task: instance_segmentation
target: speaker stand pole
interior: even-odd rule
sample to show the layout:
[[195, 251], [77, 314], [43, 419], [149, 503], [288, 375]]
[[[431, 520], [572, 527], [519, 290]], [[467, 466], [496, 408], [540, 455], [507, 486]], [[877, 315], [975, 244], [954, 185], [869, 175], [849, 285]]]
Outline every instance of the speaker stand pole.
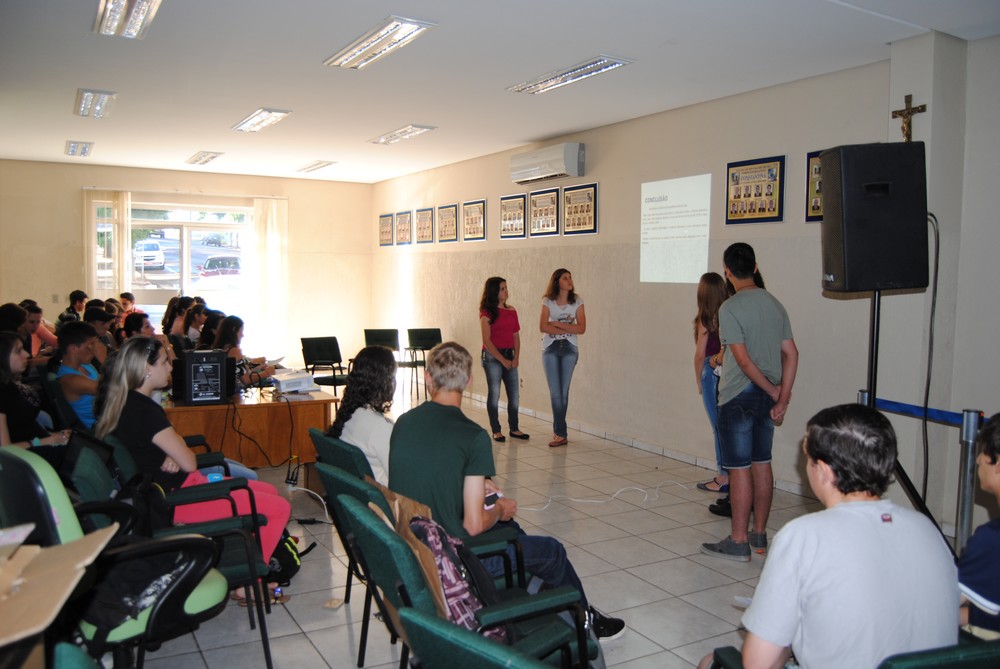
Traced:
[[[872, 298], [870, 320], [868, 385], [865, 399], [868, 407], [876, 408], [876, 395], [880, 318], [881, 290], [874, 290]], [[934, 522], [937, 527], [937, 522], [897, 458], [894, 467], [894, 473], [897, 481], [904, 490], [912, 505]]]

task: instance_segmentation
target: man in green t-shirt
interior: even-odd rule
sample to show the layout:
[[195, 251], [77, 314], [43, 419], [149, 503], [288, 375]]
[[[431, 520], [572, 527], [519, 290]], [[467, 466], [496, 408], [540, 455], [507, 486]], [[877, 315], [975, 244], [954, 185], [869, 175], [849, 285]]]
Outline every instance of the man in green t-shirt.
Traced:
[[[464, 391], [471, 381], [472, 357], [465, 348], [454, 342], [445, 342], [433, 348], [426, 357], [425, 382], [430, 400], [402, 415], [396, 422], [390, 439], [389, 489], [429, 506], [433, 517], [452, 535], [463, 539], [486, 532], [500, 522], [519, 528], [513, 520], [517, 510], [516, 500], [501, 496], [487, 500], [487, 496], [503, 492], [489, 479], [496, 473], [489, 434], [461, 412]], [[590, 609], [594, 634], [600, 638], [615, 638], [624, 632], [624, 621], [607, 616], [588, 606], [583, 587], [561, 543], [551, 537], [532, 536], [521, 533], [519, 540], [526, 570], [554, 587], [569, 585], [580, 591], [583, 605]], [[499, 556], [483, 560], [483, 565], [492, 575], [503, 574], [503, 561]]]

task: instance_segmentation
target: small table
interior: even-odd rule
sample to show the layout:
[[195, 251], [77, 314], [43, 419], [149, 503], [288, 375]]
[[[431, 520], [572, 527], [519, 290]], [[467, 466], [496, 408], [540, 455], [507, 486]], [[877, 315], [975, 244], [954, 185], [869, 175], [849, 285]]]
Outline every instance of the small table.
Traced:
[[325, 430], [332, 421], [332, 407], [339, 403], [339, 399], [325, 392], [279, 394], [271, 388], [234, 396], [229, 402], [222, 404], [202, 405], [170, 400], [165, 407], [168, 418], [176, 431], [182, 435], [202, 434], [212, 448], [223, 452], [225, 456], [252, 468], [274, 466], [286, 463], [291, 456], [297, 457], [300, 464], [316, 462], [315, 450], [308, 433], [310, 426]]

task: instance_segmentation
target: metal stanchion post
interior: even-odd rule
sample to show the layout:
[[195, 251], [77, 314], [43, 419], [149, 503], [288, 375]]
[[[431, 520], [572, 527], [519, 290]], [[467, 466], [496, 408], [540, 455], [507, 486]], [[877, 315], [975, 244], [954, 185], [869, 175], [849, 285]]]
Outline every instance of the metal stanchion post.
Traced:
[[960, 443], [962, 448], [960, 459], [960, 467], [958, 497], [958, 506], [956, 514], [956, 554], [961, 555], [971, 534], [972, 528], [973, 501], [975, 490], [975, 461], [976, 457], [975, 446], [976, 438], [980, 425], [982, 412], [973, 410], [963, 410], [963, 417]]

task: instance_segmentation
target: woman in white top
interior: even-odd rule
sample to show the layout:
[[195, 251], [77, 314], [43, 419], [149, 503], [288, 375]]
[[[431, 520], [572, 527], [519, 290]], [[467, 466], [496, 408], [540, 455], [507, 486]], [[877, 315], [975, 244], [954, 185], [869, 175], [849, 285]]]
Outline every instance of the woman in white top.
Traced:
[[396, 361], [391, 350], [381, 346], [368, 346], [360, 351], [354, 359], [347, 381], [344, 394], [334, 422], [327, 431], [328, 436], [334, 437], [356, 446], [364, 452], [378, 482], [388, 486], [389, 448], [393, 422], [384, 415], [391, 407], [395, 390]]
[[561, 267], [553, 273], [543, 298], [540, 320], [540, 329], [542, 333], [543, 365], [549, 389], [553, 415], [553, 440], [549, 443], [550, 447], [564, 446], [568, 443], [566, 417], [568, 407], [569, 389], [574, 369], [578, 359], [577, 337], [586, 332], [586, 318], [583, 301], [575, 292], [571, 272]]

